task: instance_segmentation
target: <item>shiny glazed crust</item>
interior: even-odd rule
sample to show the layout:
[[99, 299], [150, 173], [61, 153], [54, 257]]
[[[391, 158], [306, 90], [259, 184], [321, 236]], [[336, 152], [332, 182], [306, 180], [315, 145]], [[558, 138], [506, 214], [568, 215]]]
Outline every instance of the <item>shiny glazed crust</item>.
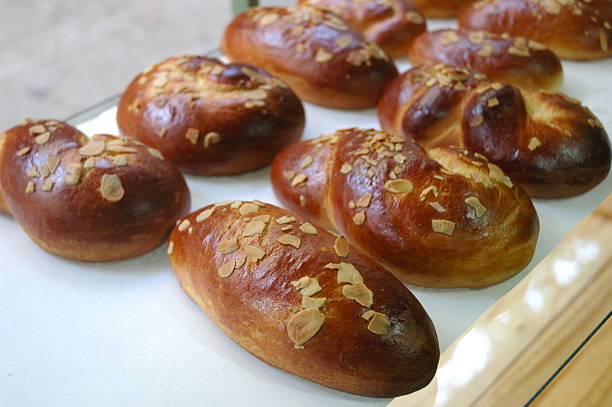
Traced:
[[563, 78], [563, 72], [561, 62], [552, 51], [542, 44], [520, 37], [511, 37], [506, 34], [501, 35], [493, 34], [482, 31], [471, 31], [446, 29], [425, 33], [418, 37], [413, 44], [409, 56], [414, 66], [432, 62], [443, 63], [448, 65], [466, 67], [484, 73], [492, 79], [500, 82], [518, 86], [523, 88], [553, 91], [561, 86]]
[[[229, 337], [265, 362], [291, 373], [332, 388], [364, 396], [389, 397], [410, 393], [424, 387], [434, 377], [439, 357], [439, 350], [435, 330], [428, 316], [418, 301], [402, 283], [347, 245], [348, 256], [342, 257], [335, 252], [336, 237], [320, 228], [305, 224], [288, 211], [258, 202], [225, 202], [196, 211], [184, 219], [172, 233], [168, 251], [171, 264], [183, 289]], [[363, 305], [344, 296], [344, 291], [354, 283], [339, 283], [337, 267], [341, 262], [356, 268], [368, 290], [372, 293], [373, 302]], [[305, 309], [303, 297], [320, 302], [309, 310], [325, 321], [313, 330], [314, 336], [304, 342], [296, 343], [288, 328]], [[388, 320], [377, 333], [368, 328], [372, 322], [361, 316], [369, 310], [375, 311]], [[301, 278], [314, 283], [300, 291], [298, 283]], [[290, 245], [285, 240], [287, 235], [292, 236]]]
[[388, 131], [410, 134], [426, 149], [443, 146], [457, 146], [482, 154], [500, 167], [533, 198], [563, 198], [585, 193], [605, 179], [610, 169], [610, 142], [601, 122], [578, 101], [562, 94], [526, 90], [488, 80], [485, 75], [463, 68], [429, 64], [417, 67], [401, 75], [388, 90], [379, 106], [379, 117], [383, 128]]
[[122, 135], [136, 139], [156, 147], [184, 172], [199, 175], [228, 175], [244, 173], [269, 165], [275, 154], [286, 145], [296, 141], [301, 137], [306, 122], [302, 103], [286, 84], [261, 69], [243, 64], [224, 64], [218, 60], [199, 56], [182, 55], [168, 59], [150, 68], [136, 77], [126, 89], [118, 105], [117, 120]]
[[463, 9], [471, 5], [475, 0], [411, 0], [414, 5], [428, 18], [449, 18], [458, 16]]
[[516, 274], [528, 264], [534, 252], [539, 229], [538, 217], [530, 200], [521, 188], [514, 186], [498, 167], [488, 162], [484, 157], [459, 150], [433, 149], [427, 153], [411, 139], [374, 130], [347, 129], [312, 140], [294, 144], [281, 152], [273, 161], [271, 177], [275, 194], [282, 204], [305, 218], [341, 232], [350, 243], [406, 283], [436, 288], [481, 287], [495, 284]]
[[472, 30], [483, 30], [500, 34], [521, 35], [548, 45], [561, 59], [578, 60], [590, 60], [606, 58], [612, 56], [612, 0], [483, 0], [474, 4], [463, 12], [460, 18], [460, 27]]
[[177, 220], [189, 211], [190, 197], [188, 188], [180, 172], [156, 150], [140, 143], [107, 135], [95, 135], [91, 141], [81, 132], [67, 124], [53, 120], [27, 121], [1, 134], [0, 167], [0, 186], [10, 212], [25, 231], [42, 248], [58, 256], [81, 261], [111, 261], [131, 258], [153, 250], [165, 240]]
[[303, 100], [327, 107], [341, 109], [362, 109], [376, 106], [385, 89], [397, 75], [397, 70], [393, 62], [377, 45], [365, 39], [361, 33], [333, 13], [309, 6], [296, 6], [285, 8], [252, 8], [236, 17], [227, 27], [222, 42], [222, 50], [231, 61], [252, 64], [268, 70], [288, 83]]
[[331, 11], [341, 17], [363, 33], [368, 39], [376, 43], [389, 55], [393, 57], [400, 56], [405, 56], [415, 38], [426, 30], [426, 22], [424, 17], [409, 0], [363, 0], [359, 1], [349, 0], [300, 0], [299, 4], [313, 6]]

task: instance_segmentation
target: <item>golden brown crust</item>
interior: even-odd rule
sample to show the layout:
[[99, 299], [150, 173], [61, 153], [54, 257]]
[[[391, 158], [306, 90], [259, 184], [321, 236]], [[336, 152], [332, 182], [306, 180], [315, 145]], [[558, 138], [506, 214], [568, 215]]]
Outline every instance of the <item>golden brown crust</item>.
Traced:
[[471, 5], [476, 0], [411, 0], [418, 9], [428, 18], [449, 18], [458, 16], [462, 10]]
[[461, 14], [460, 27], [472, 30], [483, 30], [500, 34], [520, 35], [547, 45], [562, 59], [579, 60], [591, 60], [612, 57], [612, 0], [506, 0], [485, 0], [476, 3]]
[[426, 22], [424, 17], [419, 11], [409, 0], [364, 0], [360, 1], [346, 0], [300, 0], [299, 4], [313, 6], [331, 11], [341, 17], [363, 33], [365, 37], [379, 45], [387, 54], [393, 57], [400, 56], [405, 56], [415, 38], [426, 30]]
[[176, 167], [164, 159], [159, 152], [140, 143], [107, 135], [95, 135], [89, 143], [86, 136], [68, 124], [51, 120], [27, 121], [7, 131], [5, 141], [0, 152], [0, 185], [11, 213], [30, 237], [45, 250], [57, 255], [78, 261], [112, 261], [134, 257], [155, 249], [164, 241], [178, 218], [188, 212], [190, 205], [189, 191], [183, 178]]
[[493, 34], [482, 31], [471, 31], [447, 29], [424, 33], [416, 39], [409, 54], [411, 62], [416, 66], [430, 62], [443, 63], [449, 65], [466, 67], [483, 73], [496, 81], [530, 89], [541, 89], [553, 91], [559, 88], [563, 79], [563, 72], [561, 62], [553, 52], [542, 44], [520, 37], [511, 37], [506, 34], [501, 35]]
[[[182, 286], [188, 294], [226, 334], [243, 347], [266, 362], [291, 373], [335, 389], [366, 396], [389, 397], [409, 393], [425, 386], [434, 376], [439, 356], [437, 338], [431, 321], [416, 298], [401, 283], [370, 260], [358, 254], [351, 247], [347, 257], [337, 256], [334, 247], [335, 237], [321, 228], [306, 227], [288, 211], [258, 202], [228, 202], [204, 208], [188, 216], [171, 234], [169, 249], [170, 262]], [[298, 312], [303, 310], [302, 293], [322, 301], [321, 312], [309, 311], [325, 319], [322, 325], [306, 343], [295, 344], [288, 331], [288, 326]], [[352, 264], [362, 277], [363, 283], [372, 293], [373, 303], [364, 306], [345, 297], [344, 292], [353, 283], [338, 283], [338, 269], [339, 263]], [[368, 329], [370, 323], [361, 316], [369, 309], [385, 315], [389, 322], [386, 333], [377, 334]], [[309, 293], [298, 291], [300, 279], [316, 279]], [[256, 262], [251, 261], [249, 245], [259, 248], [263, 256]], [[293, 245], [279, 243], [287, 233], [294, 238]], [[262, 221], [259, 228], [251, 226]]]
[[361, 109], [374, 107], [391, 81], [398, 75], [394, 64], [378, 46], [364, 38], [362, 34], [333, 13], [308, 6], [295, 6], [286, 8], [252, 8], [236, 17], [228, 26], [223, 37], [222, 49], [231, 61], [251, 64], [264, 68], [286, 81], [302, 99], [323, 106], [341, 109]]
[[428, 64], [415, 68], [401, 75], [388, 90], [379, 106], [379, 117], [384, 130], [411, 135], [426, 148], [455, 145], [482, 154], [500, 167], [533, 198], [559, 198], [579, 195], [598, 185], [609, 173], [611, 156], [609, 139], [600, 121], [578, 101], [561, 94], [526, 90], [490, 81], [482, 74], [462, 68]]
[[229, 175], [243, 173], [269, 165], [276, 153], [285, 146], [301, 138], [305, 123], [305, 114], [300, 100], [283, 82], [261, 69], [243, 64], [224, 64], [217, 59], [195, 56], [183, 55], [168, 59], [150, 68], [136, 77], [126, 89], [118, 105], [117, 120], [122, 135], [140, 140], [157, 148], [183, 171], [199, 175]]
[[[374, 130], [349, 129], [338, 131], [333, 135], [295, 144], [282, 151], [273, 162], [271, 178], [275, 193], [284, 206], [314, 222], [324, 220], [346, 236], [350, 243], [407, 283], [431, 287], [481, 287], [497, 283], [517, 273], [527, 265], [534, 252], [539, 229], [537, 215], [530, 200], [522, 190], [511, 183], [498, 168], [483, 158], [463, 151], [436, 148], [428, 154], [411, 139]], [[314, 189], [313, 198], [319, 201], [302, 209], [298, 194], [307, 194]], [[296, 185], [295, 181], [282, 174], [288, 172], [305, 175], [305, 181]], [[301, 164], [306, 157], [311, 157], [313, 165], [303, 168]]]

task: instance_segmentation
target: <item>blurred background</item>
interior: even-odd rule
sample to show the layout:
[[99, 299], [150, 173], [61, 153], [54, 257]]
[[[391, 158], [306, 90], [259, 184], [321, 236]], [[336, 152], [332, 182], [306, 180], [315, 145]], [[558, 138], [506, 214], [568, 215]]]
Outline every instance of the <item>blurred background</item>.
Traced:
[[[0, 0], [0, 86], [3, 103], [0, 112], [0, 132], [19, 123], [26, 117], [38, 118], [63, 119], [106, 98], [116, 95], [143, 69], [167, 57], [181, 53], [203, 53], [218, 46], [225, 26], [231, 18], [231, 0], [102, 0], [98, 1], [76, 0]], [[262, 0], [261, 5], [289, 5], [293, 0]]]

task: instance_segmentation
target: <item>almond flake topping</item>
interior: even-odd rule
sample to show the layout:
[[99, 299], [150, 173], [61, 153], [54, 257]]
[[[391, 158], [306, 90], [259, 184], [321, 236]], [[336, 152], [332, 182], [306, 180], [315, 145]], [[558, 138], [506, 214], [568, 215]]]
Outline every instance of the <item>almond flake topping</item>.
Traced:
[[262, 234], [264, 230], [266, 225], [264, 222], [258, 221], [250, 221], [246, 226], [242, 233], [242, 236], [252, 236], [260, 234]]
[[372, 310], [368, 310], [362, 314], [361, 317], [365, 319], [365, 320], [369, 320], [373, 317], [376, 312]]
[[319, 48], [316, 53], [315, 60], [318, 63], [323, 63], [327, 62], [332, 59], [333, 55], [333, 54], [328, 52], [324, 49], [323, 48]]
[[342, 174], [347, 174], [352, 171], [352, 165], [348, 163], [344, 163], [341, 168], [340, 171]]
[[319, 309], [323, 306], [326, 300], [326, 298], [315, 298], [308, 296], [303, 296], [302, 299], [302, 306], [304, 309], [313, 308]]
[[385, 314], [374, 312], [370, 319], [367, 329], [373, 333], [379, 335], [386, 335], [389, 331], [389, 322], [387, 317]]
[[316, 228], [312, 225], [309, 223], [305, 223], [300, 226], [300, 230], [304, 233], [312, 235], [316, 235], [318, 232]]
[[17, 152], [17, 156], [22, 156], [26, 154], [30, 151], [30, 147], [25, 147], [23, 148]]
[[36, 188], [35, 184], [31, 181], [27, 184], [25, 192], [28, 194], [30, 194], [34, 192]]
[[307, 179], [308, 179], [306, 175], [300, 173], [295, 176], [292, 181], [291, 184], [295, 187], [300, 185], [307, 181]]
[[498, 106], [500, 103], [498, 98], [492, 98], [487, 101], [487, 103], [488, 107], [492, 108], [493, 107]]
[[447, 211], [447, 209], [437, 202], [431, 202], [427, 204], [435, 209], [438, 212], [443, 213]]
[[398, 163], [403, 164], [406, 160], [406, 158], [403, 154], [399, 153], [398, 153], [393, 156], [394, 161], [395, 161]]
[[301, 242], [300, 238], [294, 235], [289, 234], [285, 234], [280, 236], [277, 240], [280, 244], [292, 246], [296, 248], [300, 248]]
[[292, 216], [284, 216], [282, 217], [277, 219], [276, 222], [279, 224], [285, 224], [290, 223], [296, 221], [296, 218]]
[[263, 222], [267, 224], [270, 220], [271, 216], [269, 215], [261, 215], [251, 218], [252, 221], [258, 221]]
[[353, 40], [351, 36], [349, 35], [342, 35], [337, 37], [336, 37], [334, 41], [335, 41], [336, 45], [342, 50], [349, 47], [352, 44]]
[[78, 150], [79, 154], [86, 156], [96, 156], [104, 152], [106, 148], [106, 143], [102, 140], [92, 140], [87, 144], [82, 147]]
[[275, 22], [279, 19], [279, 15], [274, 13], [270, 13], [265, 15], [259, 20], [259, 25], [264, 26], [270, 25], [271, 24]]
[[470, 122], [470, 126], [473, 127], [477, 127], [484, 123], [484, 117], [480, 114], [475, 114]]
[[313, 160], [311, 156], [306, 156], [302, 162], [300, 166], [301, 169], [304, 169], [308, 167], [312, 164]]
[[49, 192], [53, 189], [54, 183], [54, 182], [50, 180], [46, 180], [41, 188], [43, 192]]
[[334, 248], [338, 256], [343, 257], [347, 257], [349, 253], [349, 246], [348, 242], [345, 237], [341, 236], [338, 236], [335, 241], [334, 246]]
[[302, 207], [306, 207], [307, 203], [306, 198], [304, 195], [300, 195], [299, 198], [300, 204]]
[[530, 151], [534, 151], [534, 150], [542, 145], [540, 141], [537, 137], [533, 137], [530, 141], [528, 147], [528, 148]]
[[361, 211], [354, 215], [352, 219], [355, 225], [360, 226], [364, 224], [366, 220], [366, 216], [365, 211]]
[[392, 193], [410, 193], [414, 191], [414, 186], [412, 182], [406, 179], [397, 179], [395, 180], [390, 180], [386, 182], [384, 186], [386, 190]]
[[188, 229], [191, 225], [190, 221], [187, 219], [185, 219], [179, 224], [178, 229], [179, 232], [182, 232]]
[[373, 303], [373, 294], [371, 290], [366, 286], [362, 283], [354, 283], [356, 284], [346, 285], [342, 287], [342, 292], [345, 298], [350, 300], [354, 300], [361, 305], [366, 307], [370, 307]]
[[306, 296], [310, 296], [314, 295], [322, 290], [319, 283], [317, 278], [313, 278], [305, 276], [296, 281], [292, 281], [291, 284], [299, 291], [301, 295]]
[[259, 206], [257, 204], [251, 203], [244, 203], [241, 207], [240, 205], [239, 213], [244, 216], [254, 213], [255, 213], [259, 210]]
[[434, 219], [432, 221], [432, 228], [434, 232], [444, 234], [450, 236], [454, 234], [456, 223], [448, 220], [444, 220]]
[[30, 135], [41, 134], [46, 132], [47, 130], [44, 125], [38, 124], [40, 125], [35, 125], [28, 128]]
[[124, 190], [120, 180], [118, 176], [113, 174], [104, 174], [102, 177], [100, 186], [99, 190], [101, 194], [104, 199], [110, 202], [118, 202], [123, 198], [124, 194]]
[[371, 193], [367, 193], [359, 198], [356, 203], [356, 206], [365, 208], [369, 207], [372, 198], [372, 194]]
[[113, 160], [113, 165], [120, 167], [129, 165], [128, 164], [128, 161], [126, 156], [124, 155], [118, 155], [120, 156], [116, 156]]
[[464, 202], [476, 210], [476, 216], [479, 218], [483, 216], [487, 211], [487, 209], [481, 202], [477, 197], [468, 197]]
[[173, 241], [170, 241], [167, 249], [167, 254], [169, 254], [169, 255], [173, 253], [174, 248], [175, 244]]
[[38, 167], [33, 166], [27, 171], [26, 175], [30, 178], [36, 178], [40, 176], [40, 174], [37, 168]]
[[203, 211], [196, 217], [196, 221], [199, 222], [201, 222], [207, 219], [214, 213], [215, 209], [215, 207], [213, 207]]
[[66, 170], [67, 175], [65, 176], [64, 181], [67, 185], [73, 186], [78, 184], [81, 178], [82, 168], [81, 164], [77, 163], [71, 163], [67, 165]]
[[[363, 283], [363, 279], [361, 275], [357, 269], [350, 263], [342, 262], [338, 265], [338, 269], [337, 278], [338, 284], [345, 283], [355, 284], [358, 283]], [[333, 266], [331, 264], [327, 266]]]
[[244, 252], [251, 261], [251, 262], [255, 263], [262, 259], [266, 255], [266, 251], [256, 246], [251, 245], [244, 247]]
[[148, 148], [148, 152], [153, 156], [159, 159], [161, 159], [163, 160], [164, 158], [161, 152], [158, 150], [154, 148]]
[[220, 253], [225, 255], [230, 254], [238, 250], [238, 243], [237, 238], [231, 238], [233, 239], [229, 239], [222, 242], [217, 246], [216, 251]]
[[200, 134], [198, 129], [190, 128], [189, 128], [185, 134], [185, 136], [192, 144], [196, 144], [198, 143], [199, 135]]
[[310, 339], [316, 335], [321, 328], [325, 320], [324, 314], [319, 311], [318, 308], [308, 308], [301, 311], [294, 315], [289, 321], [287, 325], [287, 329], [288, 335], [297, 348], [309, 341]]
[[233, 272], [235, 267], [236, 262], [237, 261], [233, 260], [223, 265], [218, 269], [218, 273], [222, 278], [226, 278], [230, 276]]
[[493, 179], [497, 181], [502, 183], [508, 187], [512, 189], [513, 185], [509, 177], [505, 175], [502, 169], [494, 164], [490, 163], [489, 162], [488, 167], [490, 171], [489, 176]]

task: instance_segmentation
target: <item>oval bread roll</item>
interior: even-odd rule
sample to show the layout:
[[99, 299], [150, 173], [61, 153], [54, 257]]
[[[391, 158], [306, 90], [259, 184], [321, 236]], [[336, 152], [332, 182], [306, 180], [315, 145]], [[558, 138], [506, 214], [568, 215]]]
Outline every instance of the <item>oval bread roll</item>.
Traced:
[[429, 383], [435, 373], [439, 357], [439, 350], [435, 330], [428, 316], [418, 301], [401, 282], [349, 246], [343, 238], [338, 238], [321, 228], [300, 220], [288, 211], [259, 202], [243, 202], [237, 201], [211, 205], [193, 213], [180, 222], [171, 235], [168, 251], [171, 264], [183, 289], [229, 337], [265, 362], [291, 373], [332, 388], [360, 395], [376, 397], [391, 397], [416, 391]]
[[308, 6], [295, 6], [286, 8], [252, 8], [236, 17], [226, 29], [222, 43], [222, 50], [231, 61], [251, 64], [263, 68], [284, 80], [303, 100], [327, 107], [341, 109], [362, 109], [375, 107], [385, 89], [398, 74], [394, 64], [380, 47], [364, 38], [362, 34], [334, 13]]

